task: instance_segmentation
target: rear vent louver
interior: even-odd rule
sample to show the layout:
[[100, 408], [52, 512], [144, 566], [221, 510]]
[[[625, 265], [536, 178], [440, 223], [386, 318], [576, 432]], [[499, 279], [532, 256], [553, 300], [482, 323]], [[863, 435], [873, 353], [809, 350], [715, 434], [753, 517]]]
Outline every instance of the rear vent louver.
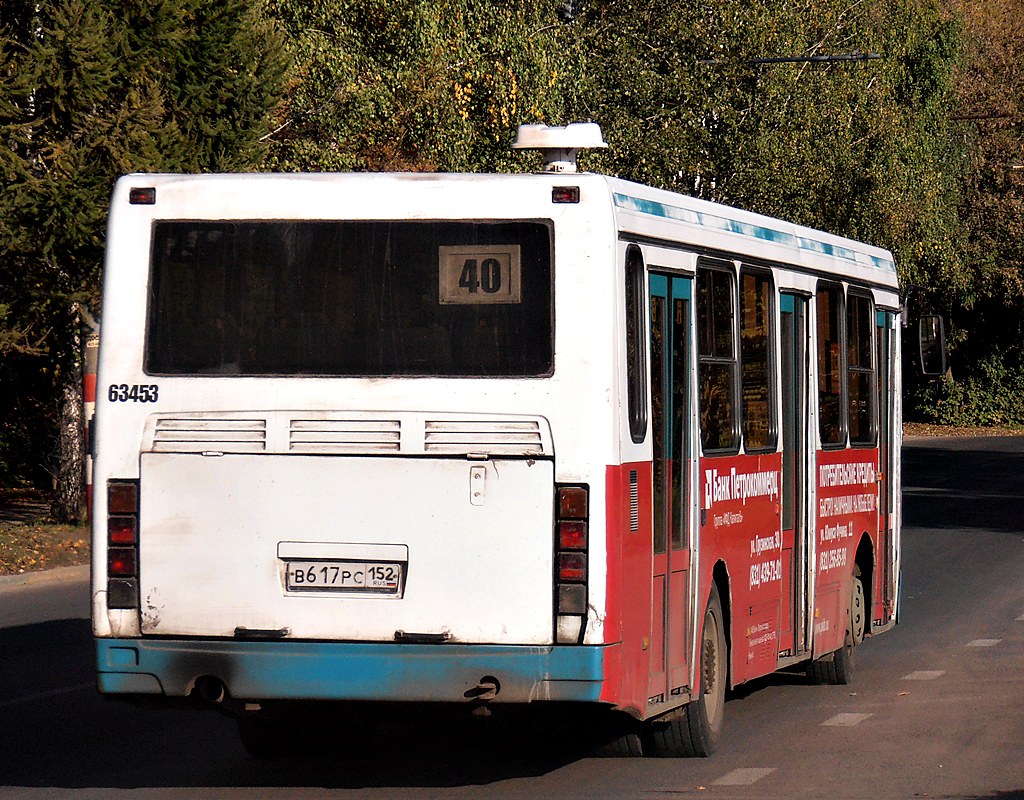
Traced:
[[401, 445], [401, 423], [397, 420], [309, 419], [292, 419], [289, 428], [289, 451], [299, 453], [386, 453], [399, 452]]
[[629, 499], [630, 521], [630, 532], [636, 532], [639, 530], [639, 499], [638, 472], [635, 470], [629, 470]]
[[266, 448], [266, 419], [210, 418], [159, 418], [156, 423], [153, 440], [153, 450], [157, 452], [192, 452], [221, 451], [239, 453], [255, 453], [264, 452]]
[[193, 412], [151, 417], [147, 422], [143, 451], [219, 455], [239, 454], [346, 455], [430, 457], [439, 456], [544, 458], [553, 456], [554, 450], [549, 424], [545, 418], [427, 414], [421, 412], [303, 411], [270, 411], [258, 416], [252, 412]]
[[541, 454], [545, 448], [538, 423], [534, 421], [511, 421], [507, 422], [480, 420], [463, 421], [455, 420], [426, 420], [424, 432], [424, 450], [428, 453], [471, 453], [475, 452], [500, 455], [518, 455]]

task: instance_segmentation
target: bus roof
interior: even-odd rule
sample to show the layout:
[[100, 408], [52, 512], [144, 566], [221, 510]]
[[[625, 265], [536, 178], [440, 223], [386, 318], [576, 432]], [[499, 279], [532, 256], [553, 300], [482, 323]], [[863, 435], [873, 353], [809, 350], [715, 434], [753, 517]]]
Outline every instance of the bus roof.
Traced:
[[887, 250], [804, 226], [681, 194], [655, 189], [627, 181], [608, 179], [614, 206], [623, 216], [681, 223], [689, 228], [698, 228], [707, 233], [725, 234], [733, 242], [747, 240], [747, 245], [724, 246], [723, 251], [747, 252], [751, 246], [761, 250], [767, 244], [772, 250], [786, 249], [800, 253], [805, 258], [819, 256], [871, 271], [873, 282], [896, 286], [897, 272], [892, 254]]
[[[718, 254], [731, 254], [857, 278], [898, 291], [898, 276], [892, 254], [885, 249], [745, 210], [612, 177], [590, 173], [485, 174], [471, 173], [245, 173], [192, 175], [135, 173], [121, 178], [114, 192], [113, 207], [128, 203], [131, 188], [152, 187], [161, 189], [159, 202], [172, 218], [337, 218], [350, 216], [354, 209], [375, 219], [383, 209], [396, 218], [415, 219], [465, 218], [467, 207], [482, 217], [496, 218], [502, 205], [510, 215], [522, 217], [526, 197], [537, 198], [528, 186], [570, 185], [589, 186], [583, 202], [611, 206], [618, 223], [620, 237]], [[438, 189], [459, 187], [459, 199], [449, 192], [439, 194]], [[154, 216], [168, 219], [162, 207]], [[495, 184], [503, 184], [503, 192], [493, 192]], [[344, 186], [343, 198], [336, 193]]]

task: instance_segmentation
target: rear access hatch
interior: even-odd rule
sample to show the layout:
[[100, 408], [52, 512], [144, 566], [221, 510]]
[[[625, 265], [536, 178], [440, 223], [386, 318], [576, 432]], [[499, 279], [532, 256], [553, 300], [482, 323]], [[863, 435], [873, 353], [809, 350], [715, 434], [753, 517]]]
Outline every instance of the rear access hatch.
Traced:
[[[221, 637], [276, 636], [283, 638], [340, 641], [442, 641], [497, 644], [549, 644], [552, 638], [553, 462], [538, 419], [503, 431], [492, 420], [490, 433], [468, 432], [445, 419], [448, 432], [429, 450], [429, 436], [415, 454], [403, 454], [403, 435], [394, 435], [388, 455], [376, 451], [364, 420], [346, 435], [337, 419], [319, 420], [320, 434], [283, 413], [244, 420], [237, 414], [219, 423], [206, 415], [177, 416], [173, 425], [157, 420], [150, 426], [149, 449], [141, 455], [139, 560], [142, 632], [147, 635]], [[274, 447], [274, 428], [288, 424], [288, 446]], [[417, 417], [411, 425], [421, 431], [431, 428]], [[410, 424], [407, 414], [395, 430]]]

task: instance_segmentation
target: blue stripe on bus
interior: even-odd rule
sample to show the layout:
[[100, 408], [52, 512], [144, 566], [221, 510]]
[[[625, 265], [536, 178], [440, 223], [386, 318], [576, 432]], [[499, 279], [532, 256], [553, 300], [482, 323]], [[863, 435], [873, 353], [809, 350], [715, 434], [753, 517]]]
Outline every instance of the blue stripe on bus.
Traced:
[[431, 645], [313, 642], [249, 642], [210, 640], [171, 640], [97, 639], [98, 682], [101, 691], [108, 694], [161, 694], [183, 697], [197, 677], [211, 675], [223, 681], [233, 697], [240, 699], [302, 699], [467, 702], [466, 692], [490, 675], [501, 684], [500, 700], [518, 701], [543, 700], [594, 702], [599, 699], [603, 675], [603, 647], [582, 646]]
[[895, 264], [890, 260], [860, 252], [847, 247], [792, 234], [762, 225], [749, 223], [705, 212], [692, 210], [614, 192], [613, 197], [616, 206], [624, 209], [731, 233], [789, 246], [812, 252], [826, 255], [885, 271], [895, 273]]

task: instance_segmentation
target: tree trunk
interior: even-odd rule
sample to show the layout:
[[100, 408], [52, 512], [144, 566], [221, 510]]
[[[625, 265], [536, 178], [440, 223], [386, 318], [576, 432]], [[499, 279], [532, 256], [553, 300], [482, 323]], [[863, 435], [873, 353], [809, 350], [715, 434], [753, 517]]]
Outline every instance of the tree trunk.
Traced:
[[74, 524], [83, 519], [85, 500], [85, 446], [80, 338], [77, 322], [72, 328], [73, 341], [61, 375], [62, 387], [58, 439], [57, 443], [54, 496], [51, 508], [51, 515], [56, 522]]

